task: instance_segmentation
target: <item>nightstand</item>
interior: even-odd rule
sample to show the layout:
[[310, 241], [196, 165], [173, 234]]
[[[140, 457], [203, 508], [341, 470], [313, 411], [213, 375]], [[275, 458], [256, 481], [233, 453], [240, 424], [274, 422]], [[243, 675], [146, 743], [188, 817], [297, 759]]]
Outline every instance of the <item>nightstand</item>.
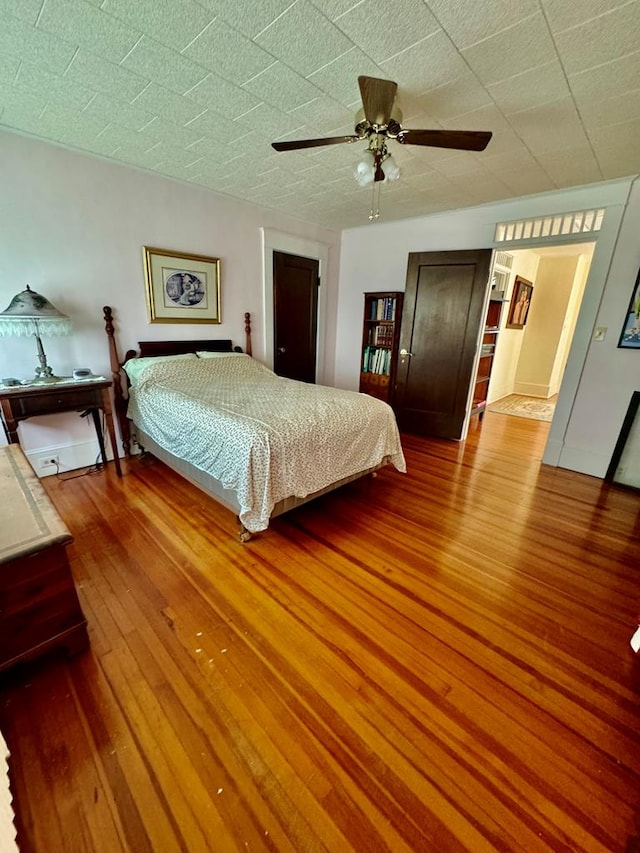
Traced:
[[120, 461], [118, 454], [109, 390], [112, 384], [111, 380], [101, 377], [85, 380], [74, 380], [70, 378], [64, 378], [58, 381], [14, 386], [0, 386], [0, 403], [3, 424], [9, 444], [20, 444], [17, 428], [19, 421], [34, 417], [72, 411], [87, 411], [91, 413], [93, 420], [103, 463], [107, 465], [107, 458], [99, 412], [103, 410], [113, 452], [115, 469], [118, 477], [122, 476]]

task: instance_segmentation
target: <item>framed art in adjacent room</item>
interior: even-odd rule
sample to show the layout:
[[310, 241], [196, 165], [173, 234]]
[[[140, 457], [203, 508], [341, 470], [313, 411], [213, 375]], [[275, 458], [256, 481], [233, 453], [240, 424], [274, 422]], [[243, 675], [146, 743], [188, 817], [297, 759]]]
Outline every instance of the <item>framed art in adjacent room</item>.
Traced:
[[506, 326], [507, 329], [523, 329], [526, 323], [530, 307], [533, 288], [533, 284], [520, 276], [516, 276], [513, 289]]
[[143, 247], [143, 254], [148, 312], [150, 323], [221, 323], [220, 286], [220, 260], [217, 258], [149, 247]]
[[618, 344], [619, 348], [640, 348], [640, 270], [639, 271], [635, 283], [631, 298]]

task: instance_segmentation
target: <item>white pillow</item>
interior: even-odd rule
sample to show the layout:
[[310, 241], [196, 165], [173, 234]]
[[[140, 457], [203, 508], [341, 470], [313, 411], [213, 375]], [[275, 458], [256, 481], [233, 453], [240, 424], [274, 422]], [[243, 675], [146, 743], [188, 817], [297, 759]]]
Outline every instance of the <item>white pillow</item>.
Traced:
[[232, 352], [201, 351], [197, 351], [196, 354], [199, 358], [207, 359], [208, 358], [214, 358], [234, 356], [244, 356], [244, 353]]
[[167, 361], [176, 360], [193, 359], [197, 357], [194, 353], [186, 353], [184, 354], [137, 358], [133, 358], [127, 361], [123, 366], [132, 385], [136, 383], [144, 369], [151, 364], [158, 364]]

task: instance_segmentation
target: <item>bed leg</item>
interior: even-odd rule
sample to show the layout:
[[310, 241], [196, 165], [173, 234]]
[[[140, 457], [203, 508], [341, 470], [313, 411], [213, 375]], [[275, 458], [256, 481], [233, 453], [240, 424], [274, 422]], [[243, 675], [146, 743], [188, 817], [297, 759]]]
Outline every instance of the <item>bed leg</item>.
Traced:
[[252, 538], [252, 533], [243, 526], [238, 517], [238, 521], [240, 525], [239, 536], [240, 541], [243, 543], [250, 541]]

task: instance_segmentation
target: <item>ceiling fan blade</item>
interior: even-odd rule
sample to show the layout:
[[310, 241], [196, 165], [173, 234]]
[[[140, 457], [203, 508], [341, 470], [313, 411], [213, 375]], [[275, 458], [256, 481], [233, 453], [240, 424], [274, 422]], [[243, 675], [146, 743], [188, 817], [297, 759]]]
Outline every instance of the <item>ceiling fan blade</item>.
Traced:
[[397, 84], [392, 81], [364, 76], [359, 76], [358, 80], [365, 116], [369, 124], [382, 126], [388, 124], [391, 114], [397, 90]]
[[272, 143], [272, 147], [277, 151], [286, 151], [321, 146], [331, 145], [341, 143], [351, 143], [359, 140], [361, 138], [352, 134], [351, 136], [342, 136], [312, 139], [276, 142]]
[[492, 136], [492, 132], [445, 130], [416, 130], [402, 129], [397, 137], [397, 141], [403, 144], [409, 144], [475, 151], [484, 151]]

